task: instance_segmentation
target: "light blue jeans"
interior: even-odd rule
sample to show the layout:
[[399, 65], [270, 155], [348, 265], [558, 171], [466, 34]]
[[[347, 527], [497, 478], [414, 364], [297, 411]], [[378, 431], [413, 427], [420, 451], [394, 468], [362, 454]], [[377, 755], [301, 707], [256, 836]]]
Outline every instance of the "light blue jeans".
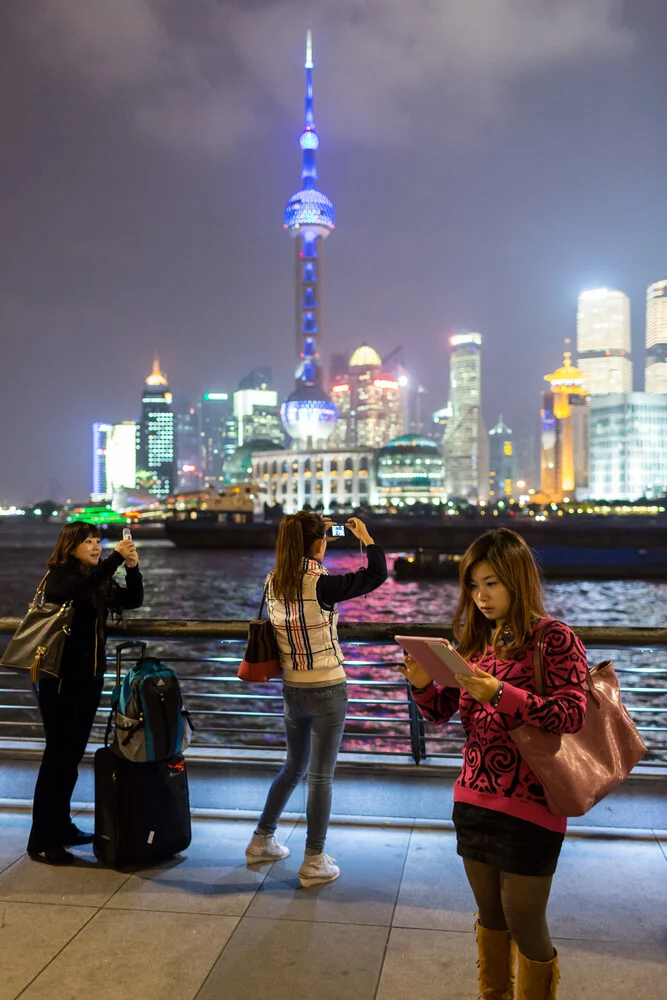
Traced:
[[307, 825], [306, 850], [310, 853], [321, 853], [324, 848], [331, 809], [333, 775], [344, 728], [348, 697], [346, 682], [327, 687], [293, 686], [285, 685], [283, 689], [287, 748], [287, 759], [271, 786], [256, 832], [269, 835], [275, 832], [279, 819], [293, 791], [308, 770]]

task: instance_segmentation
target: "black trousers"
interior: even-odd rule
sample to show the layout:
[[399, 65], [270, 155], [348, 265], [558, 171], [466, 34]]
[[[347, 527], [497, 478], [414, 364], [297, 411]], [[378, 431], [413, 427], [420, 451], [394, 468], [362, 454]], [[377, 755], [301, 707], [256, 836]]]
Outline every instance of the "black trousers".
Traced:
[[103, 685], [103, 676], [78, 680], [65, 680], [61, 683], [55, 678], [40, 679], [34, 687], [45, 731], [46, 745], [35, 788], [33, 807], [33, 822], [28, 844], [28, 852], [35, 853], [62, 846], [71, 828], [70, 803], [78, 775], [78, 766], [84, 754], [100, 699]]

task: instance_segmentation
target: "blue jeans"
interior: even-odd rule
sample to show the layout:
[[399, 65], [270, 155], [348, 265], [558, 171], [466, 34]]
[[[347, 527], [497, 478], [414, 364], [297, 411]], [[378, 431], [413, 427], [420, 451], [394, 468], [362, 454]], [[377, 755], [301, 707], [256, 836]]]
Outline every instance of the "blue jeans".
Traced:
[[309, 852], [321, 853], [324, 847], [331, 809], [333, 775], [344, 728], [348, 697], [346, 682], [326, 687], [284, 686], [284, 703], [287, 751], [287, 759], [271, 786], [257, 829], [259, 833], [274, 834], [279, 819], [295, 787], [308, 770], [307, 821], [306, 847]]

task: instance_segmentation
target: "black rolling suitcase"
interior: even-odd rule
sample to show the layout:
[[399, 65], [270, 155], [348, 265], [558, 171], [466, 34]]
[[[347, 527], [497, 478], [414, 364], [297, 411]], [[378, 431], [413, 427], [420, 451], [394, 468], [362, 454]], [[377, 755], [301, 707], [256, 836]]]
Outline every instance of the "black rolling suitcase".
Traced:
[[[185, 762], [182, 753], [163, 761], [137, 763], [121, 757], [106, 745], [95, 753], [95, 829], [93, 849], [98, 860], [113, 867], [119, 867], [163, 861], [186, 849], [192, 840], [187, 776]], [[145, 649], [144, 643], [124, 643], [117, 648], [117, 683], [120, 684], [121, 656], [124, 649], [138, 647]]]

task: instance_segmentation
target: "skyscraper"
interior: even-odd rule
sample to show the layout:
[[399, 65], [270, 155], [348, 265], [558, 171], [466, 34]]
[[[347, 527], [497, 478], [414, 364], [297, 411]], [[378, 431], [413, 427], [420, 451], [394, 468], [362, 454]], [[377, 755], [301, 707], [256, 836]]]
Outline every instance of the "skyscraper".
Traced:
[[518, 470], [517, 457], [515, 450], [512, 430], [504, 423], [501, 415], [497, 424], [489, 432], [489, 497], [494, 502], [506, 498], [514, 496]]
[[297, 447], [308, 448], [324, 443], [333, 431], [337, 415], [336, 408], [323, 389], [319, 348], [321, 340], [321, 287], [322, 243], [336, 226], [333, 202], [316, 188], [317, 175], [316, 154], [320, 141], [314, 125], [312, 32], [307, 33], [305, 68], [306, 72], [305, 123], [299, 141], [302, 153], [301, 189], [290, 198], [284, 211], [283, 226], [295, 239], [297, 304], [296, 311], [296, 338], [299, 361], [296, 373], [296, 388], [280, 409], [285, 428]]
[[201, 463], [204, 482], [206, 486], [222, 487], [225, 481], [223, 472], [226, 461], [232, 454], [238, 442], [237, 424], [232, 411], [232, 400], [227, 392], [205, 392], [201, 404], [200, 441]]
[[488, 499], [489, 465], [489, 444], [481, 409], [481, 352], [482, 336], [478, 333], [467, 333], [450, 337], [450, 400], [451, 416], [447, 424], [444, 440], [445, 489], [448, 496], [475, 501]]
[[541, 483], [541, 494], [549, 501], [559, 502], [566, 498], [573, 499], [586, 498], [588, 488], [589, 440], [589, 400], [585, 377], [579, 369], [572, 365], [570, 352], [565, 352], [563, 365], [553, 373], [543, 376], [549, 384], [549, 389], [542, 392]]
[[136, 480], [136, 443], [137, 425], [135, 421], [125, 421], [119, 424], [97, 423], [93, 424], [93, 485], [90, 499], [95, 503], [103, 500], [111, 500], [116, 492], [123, 489], [134, 489]]
[[589, 495], [594, 499], [613, 500], [663, 497], [667, 491], [667, 394], [630, 393], [610, 395], [591, 399], [590, 424], [590, 474]]
[[174, 415], [172, 407], [172, 397], [166, 376], [160, 371], [159, 360], [155, 357], [153, 370], [146, 380], [142, 398], [142, 413], [139, 428], [137, 447], [137, 486], [141, 486], [157, 497], [164, 497], [170, 494], [175, 486], [175, 456]]
[[175, 455], [176, 474], [175, 487], [181, 491], [195, 491], [200, 489], [202, 484], [202, 472], [200, 426], [199, 414], [197, 408], [191, 405], [189, 401], [182, 397], [174, 399]]
[[667, 279], [653, 284], [647, 290], [646, 334], [645, 392], [650, 393], [667, 393]]
[[331, 439], [333, 444], [344, 446], [381, 448], [403, 433], [403, 415], [401, 403], [401, 390], [397, 379], [385, 369], [381, 358], [375, 350], [367, 345], [363, 345], [350, 356], [346, 372], [332, 388], [332, 395], [338, 410], [338, 422]]
[[621, 291], [605, 288], [583, 291], [578, 300], [577, 323], [577, 364], [584, 376], [589, 395], [632, 392], [632, 381], [630, 303], [628, 296]]

